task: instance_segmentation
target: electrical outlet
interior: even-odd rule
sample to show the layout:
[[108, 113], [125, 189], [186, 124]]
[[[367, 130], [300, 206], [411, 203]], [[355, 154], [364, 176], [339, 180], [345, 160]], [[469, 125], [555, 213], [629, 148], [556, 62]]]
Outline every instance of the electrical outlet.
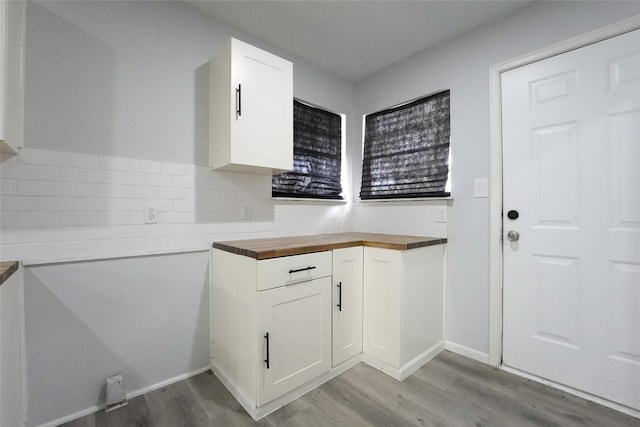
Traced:
[[241, 212], [240, 214], [241, 220], [251, 220], [252, 216], [252, 210], [251, 205], [244, 203], [241, 206]]
[[157, 223], [157, 205], [153, 204], [145, 204], [143, 208], [144, 222], [146, 224], [153, 224]]
[[436, 222], [442, 223], [446, 223], [447, 221], [447, 207], [445, 206], [440, 206], [442, 207], [438, 207], [438, 221]]

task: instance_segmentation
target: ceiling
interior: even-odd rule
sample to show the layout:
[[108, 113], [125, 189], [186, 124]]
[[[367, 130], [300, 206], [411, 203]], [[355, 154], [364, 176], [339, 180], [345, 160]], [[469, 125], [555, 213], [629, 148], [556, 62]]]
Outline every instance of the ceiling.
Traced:
[[510, 13], [529, 1], [399, 1], [300, 1], [219, 1], [187, 0], [194, 6], [214, 16], [219, 20], [290, 52], [306, 60], [322, 67], [350, 81], [356, 81], [378, 70], [438, 43]]

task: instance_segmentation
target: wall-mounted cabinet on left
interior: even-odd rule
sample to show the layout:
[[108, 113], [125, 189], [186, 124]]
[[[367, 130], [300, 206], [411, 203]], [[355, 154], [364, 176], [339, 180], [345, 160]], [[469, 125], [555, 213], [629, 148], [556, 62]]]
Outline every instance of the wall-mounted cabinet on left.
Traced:
[[210, 165], [213, 169], [230, 170], [254, 173], [277, 173], [293, 170], [293, 67], [291, 62], [238, 40], [231, 38], [210, 63]]
[[1, 151], [8, 153], [17, 153], [17, 150], [23, 147], [24, 121], [24, 89], [25, 34], [26, 12], [26, 1], [16, 1], [0, 0], [0, 133]]

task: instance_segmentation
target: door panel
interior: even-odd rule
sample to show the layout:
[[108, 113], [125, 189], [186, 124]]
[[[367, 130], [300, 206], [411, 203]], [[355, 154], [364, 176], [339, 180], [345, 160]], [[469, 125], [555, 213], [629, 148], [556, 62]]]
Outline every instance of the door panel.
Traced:
[[505, 236], [512, 230], [520, 233], [520, 240], [504, 240], [504, 327], [503, 364], [510, 366], [636, 409], [640, 407], [640, 29], [617, 37], [503, 73], [502, 77], [503, 169], [503, 211], [518, 210], [520, 217], [513, 221], [504, 216], [503, 225]]

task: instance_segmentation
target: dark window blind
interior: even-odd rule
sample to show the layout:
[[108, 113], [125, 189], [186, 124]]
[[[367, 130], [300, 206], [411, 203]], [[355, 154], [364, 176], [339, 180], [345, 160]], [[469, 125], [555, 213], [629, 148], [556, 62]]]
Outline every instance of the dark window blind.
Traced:
[[429, 197], [445, 197], [450, 195], [446, 190], [449, 168], [450, 122], [450, 95], [448, 90], [394, 108], [367, 115], [365, 121], [362, 181], [360, 199], [383, 199]]
[[341, 126], [342, 118], [338, 115], [294, 100], [294, 171], [272, 176], [272, 197], [281, 197], [312, 198], [327, 199], [341, 199], [341, 151], [342, 135]]

